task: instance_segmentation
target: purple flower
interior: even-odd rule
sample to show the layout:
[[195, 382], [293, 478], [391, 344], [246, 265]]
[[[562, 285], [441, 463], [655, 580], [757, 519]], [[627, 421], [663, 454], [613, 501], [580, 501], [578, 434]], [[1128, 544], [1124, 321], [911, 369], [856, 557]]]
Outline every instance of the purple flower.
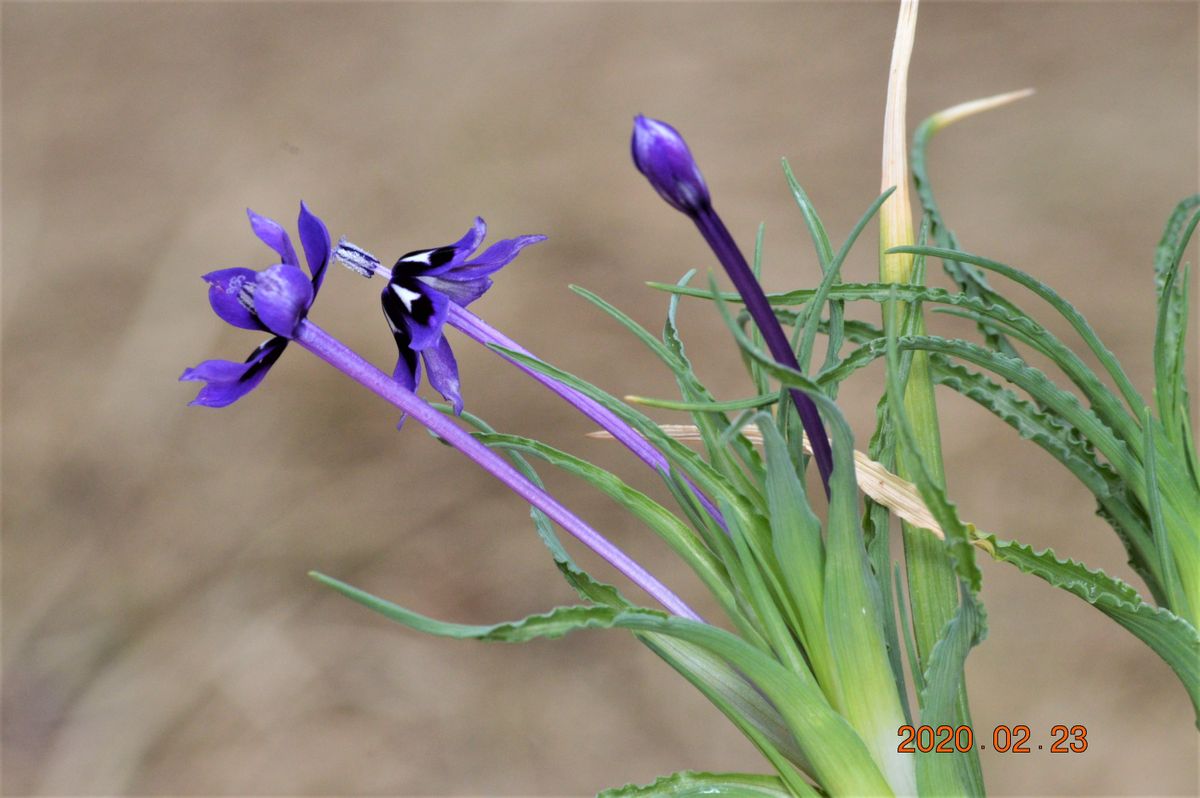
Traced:
[[282, 353], [311, 306], [323, 280], [331, 251], [330, 237], [324, 223], [301, 202], [298, 231], [312, 279], [300, 269], [296, 254], [286, 230], [275, 221], [246, 210], [254, 233], [279, 256], [281, 262], [261, 271], [237, 267], [210, 272], [202, 277], [210, 285], [209, 300], [214, 312], [232, 326], [274, 333], [272, 337], [256, 348], [244, 362], [209, 360], [183, 372], [180, 381], [196, 380], [206, 382], [190, 405], [225, 407], [256, 388]]
[[[685, 140], [674, 127], [664, 122], [638, 115], [635, 120], [631, 143], [632, 156], [636, 167], [666, 201], [693, 221], [734, 284], [761, 333], [770, 352], [777, 362], [796, 371], [801, 370], [796, 356], [763, 290], [733, 238], [714, 208], [707, 186]], [[789, 390], [810, 443], [827, 493], [833, 466], [831, 449], [816, 403], [799, 389]]]
[[435, 248], [416, 250], [400, 257], [390, 271], [383, 268], [377, 258], [342, 238], [334, 256], [353, 270], [369, 278], [377, 273], [389, 277], [381, 296], [383, 309], [399, 351], [393, 378], [408, 390], [415, 391], [420, 381], [421, 359], [425, 364], [431, 385], [460, 413], [463, 407], [457, 363], [443, 330], [451, 302], [463, 308], [481, 296], [492, 286], [491, 274], [511, 262], [524, 247], [546, 239], [541, 235], [527, 235], [494, 243], [480, 254], [472, 257], [486, 235], [486, 223], [478, 217], [472, 228], [456, 243]]
[[711, 204], [708, 187], [684, 139], [672, 125], [639, 115], [635, 117], [631, 146], [632, 157], [636, 167], [644, 175], [659, 194], [672, 206], [688, 215], [695, 215]]

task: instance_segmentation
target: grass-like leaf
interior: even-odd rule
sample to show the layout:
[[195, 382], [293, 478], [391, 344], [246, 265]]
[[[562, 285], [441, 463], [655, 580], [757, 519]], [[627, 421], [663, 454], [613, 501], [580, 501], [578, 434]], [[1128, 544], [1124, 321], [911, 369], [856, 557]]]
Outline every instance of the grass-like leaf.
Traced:
[[[632, 785], [604, 790], [596, 798], [700, 798], [704, 796], [724, 796], [752, 798], [788, 798], [794, 794], [776, 777], [751, 774], [683, 771], [662, 777], [648, 785]], [[803, 795], [818, 796], [817, 792], [810, 788]]]
[[1197, 713], [1197, 725], [1200, 726], [1200, 637], [1190, 623], [1166, 609], [1155, 607], [1145, 602], [1131, 586], [1098, 570], [1092, 570], [1074, 560], [1061, 560], [1049, 549], [1039, 552], [1022, 543], [998, 539], [992, 535], [982, 535], [983, 539], [989, 544], [995, 559], [1014, 565], [1022, 571], [1037, 576], [1052, 585], [1064, 589], [1096, 607], [1147, 644], [1176, 672], [1182, 682]]
[[[934, 196], [927, 172], [927, 151], [932, 138], [948, 125], [978, 113], [1001, 106], [1029, 95], [1033, 91], [1027, 89], [963, 103], [936, 113], [925, 119], [915, 131], [910, 152], [911, 176], [925, 214], [930, 222], [930, 239], [940, 247], [956, 250], [960, 248], [954, 232], [946, 225]], [[988, 283], [984, 274], [973, 264], [943, 258], [943, 268], [964, 293], [988, 301], [1000, 298]], [[1019, 355], [1000, 331], [990, 324], [982, 321], [979, 326], [988, 346], [1014, 357]]]
[[738, 612], [727, 572], [721, 563], [685, 524], [661, 505], [608, 471], [544, 443], [523, 436], [495, 433], [477, 433], [476, 437], [488, 446], [512, 450], [537, 457], [556, 467], [583, 479], [623, 507], [653, 530], [697, 575], [731, 617], [737, 618]]
[[386, 617], [418, 631], [444, 637], [499, 642], [524, 642], [536, 639], [560, 637], [574, 630], [619, 628], [637, 632], [653, 632], [693, 643], [727, 660], [751, 679], [783, 715], [808, 759], [818, 783], [832, 794], [861, 795], [891, 795], [891, 791], [862, 743], [851, 727], [831, 707], [814, 684], [810, 687], [768, 655], [723, 629], [648, 610], [590, 606], [560, 607], [544, 614], [528, 616], [518, 621], [487, 625], [469, 625], [444, 622], [416, 613], [323, 574], [313, 573], [313, 578]]
[[935, 247], [896, 247], [893, 251], [924, 255], [968, 263], [1002, 275], [1031, 291], [1045, 301], [1067, 321], [1097, 358], [1113, 380], [1133, 413], [1138, 413], [1145, 403], [1112, 353], [1103, 343], [1082, 314], [1050, 287], [1025, 272], [1002, 263], [963, 252]]

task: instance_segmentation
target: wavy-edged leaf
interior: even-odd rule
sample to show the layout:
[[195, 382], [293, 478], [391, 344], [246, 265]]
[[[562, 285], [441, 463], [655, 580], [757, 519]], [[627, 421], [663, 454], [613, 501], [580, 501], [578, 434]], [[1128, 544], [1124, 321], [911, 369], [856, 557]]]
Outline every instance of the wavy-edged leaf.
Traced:
[[1200, 639], [1195, 628], [1185, 620], [1166, 609], [1153, 606], [1145, 602], [1133, 587], [1099, 570], [1093, 570], [1074, 560], [1060, 560], [1050, 548], [1037, 553], [1032, 547], [1016, 541], [1001, 540], [990, 534], [980, 536], [988, 544], [993, 557], [1069, 592], [1099, 609], [1144, 642], [1175, 671], [1187, 691], [1197, 715], [1197, 723], [1200, 727]]
[[812, 765], [814, 776], [829, 793], [853, 795], [889, 795], [889, 788], [861, 741], [844, 719], [835, 713], [815, 685], [809, 686], [763, 652], [723, 629], [645, 609], [628, 610], [591, 606], [560, 607], [546, 613], [528, 616], [518, 621], [487, 625], [445, 623], [406, 609], [330, 577], [314, 572], [313, 578], [390, 619], [416, 630], [444, 637], [499, 642], [522, 642], [542, 638], [556, 638], [574, 630], [619, 628], [632, 631], [659, 633], [698, 645], [730, 662], [752, 680], [779, 709]]
[[558, 468], [583, 479], [623, 507], [653, 530], [697, 575], [731, 617], [736, 619], [739, 614], [726, 570], [713, 554], [692, 532], [686, 525], [661, 505], [630, 486], [614, 474], [584, 460], [536, 440], [516, 435], [496, 433], [476, 433], [476, 437], [488, 446], [512, 450], [537, 457]]
[[[1130, 486], [1144, 485], [1141, 466], [1128, 449], [1092, 411], [1083, 407], [1074, 395], [1058, 387], [1042, 372], [1019, 359], [1009, 357], [967, 341], [930, 336], [901, 336], [896, 341], [900, 350], [922, 350], [959, 358], [983, 367], [1016, 385], [1078, 429], [1109, 461]], [[818, 381], [841, 380], [883, 355], [886, 350], [886, 342], [880, 338], [861, 346], [844, 359], [839, 366], [821, 375]]]
[[[703, 796], [744, 796], [748, 798], [790, 798], [793, 794], [777, 777], [737, 773], [714, 773], [691, 771], [681, 771], [658, 779], [650, 785], [627, 785], [602, 791], [596, 798], [699, 798]], [[815, 796], [819, 794], [810, 788], [809, 792], [802, 794]]]
[[[950, 124], [973, 114], [1003, 105], [1029, 95], [1032, 90], [1024, 90], [968, 102], [945, 109], [925, 119], [915, 131], [910, 153], [911, 176], [923, 209], [930, 221], [930, 237], [938, 246], [956, 250], [960, 248], [957, 237], [944, 221], [934, 197], [926, 166], [928, 147], [934, 135]], [[973, 264], [942, 258], [943, 268], [963, 292], [987, 301], [992, 301], [999, 296], [988, 283], [984, 274]], [[1020, 356], [998, 329], [982, 321], [978, 326], [989, 347], [1014, 357]]]
[[919, 254], [969, 263], [984, 269], [998, 273], [1028, 289], [1041, 298], [1063, 317], [1083, 340], [1115, 382], [1131, 411], [1137, 413], [1145, 403], [1112, 353], [1099, 338], [1095, 331], [1079, 311], [1051, 288], [1027, 273], [1002, 263], [960, 251], [934, 247], [896, 247], [893, 251], [915, 255]]
[[[693, 685], [747, 737], [791, 786], [808, 785], [800, 775], [808, 766], [791, 733], [774, 707], [728, 663], [694, 644], [652, 633], [634, 633], [639, 640]], [[595, 603], [619, 609], [635, 608], [614, 586], [597, 580], [575, 563], [561, 543], [550, 520], [542, 511], [531, 507], [535, 528], [563, 577], [582, 597]], [[672, 471], [671, 476], [679, 484], [671, 483], [682, 505], [691, 509], [700, 528], [716, 525], [687, 482]], [[507, 454], [521, 472], [541, 488], [542, 483], [535, 470], [518, 452], [508, 449]], [[494, 429], [480, 418], [464, 410], [460, 416], [479, 432], [494, 433]], [[728, 542], [722, 530], [714, 529], [717, 539]], [[446, 413], [454, 413], [450, 406], [439, 404], [438, 409]], [[804, 795], [803, 789], [797, 789], [796, 794]]]
[[[1157, 296], [1157, 312], [1154, 348], [1155, 392], [1160, 417], [1170, 438], [1179, 439], [1184, 420], [1190, 413], [1186, 387], [1186, 336], [1189, 298], [1187, 270], [1180, 271], [1183, 256], [1200, 219], [1200, 212], [1192, 214], [1189, 222], [1184, 226], [1184, 219], [1200, 201], [1200, 195], [1194, 195], [1179, 203], [1169, 220], [1156, 252], [1155, 273]], [[1184, 446], [1191, 446], [1192, 442], [1186, 437], [1181, 439]]]

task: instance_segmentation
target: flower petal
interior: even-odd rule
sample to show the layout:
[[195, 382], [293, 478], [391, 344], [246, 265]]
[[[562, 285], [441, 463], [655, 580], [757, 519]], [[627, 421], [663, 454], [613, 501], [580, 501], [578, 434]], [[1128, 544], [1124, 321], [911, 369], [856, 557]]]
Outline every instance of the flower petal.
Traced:
[[486, 222], [480, 217], [476, 217], [472, 228], [458, 241], [451, 245], [461, 256], [460, 262], [476, 250], [485, 238], [487, 229]]
[[382, 302], [385, 314], [394, 328], [404, 326], [410, 336], [410, 348], [419, 351], [433, 345], [441, 334], [448, 310], [449, 300], [447, 296], [415, 278], [394, 276], [382, 293]]
[[453, 405], [456, 414], [462, 414], [463, 404], [460, 389], [460, 379], [456, 360], [448, 342], [444, 335], [439, 338], [438, 342], [422, 351], [430, 383], [445, 399]]
[[222, 320], [236, 327], [259, 330], [265, 329], [238, 297], [246, 283], [253, 285], [256, 281], [258, 273], [253, 270], [240, 267], [220, 270], [203, 275], [203, 279], [209, 283], [209, 301], [214, 311]]
[[247, 212], [253, 231], [261, 240], [278, 253], [283, 263], [298, 266], [299, 263], [287, 232], [280, 224], [272, 219], [257, 214], [248, 208]]
[[463, 279], [475, 279], [491, 274], [514, 260], [524, 247], [546, 240], [545, 235], [526, 235], [496, 242], [480, 255], [453, 268], [442, 275], [444, 279], [452, 280]]
[[422, 277], [421, 279], [436, 290], [447, 295], [451, 301], [460, 306], [465, 307], [483, 295], [492, 286], [492, 280], [487, 277], [465, 281], [453, 281], [439, 277]]
[[253, 297], [255, 313], [268, 330], [278, 335], [290, 338], [312, 302], [314, 289], [308, 277], [296, 266], [285, 264], [277, 264], [259, 274]]
[[305, 204], [301, 202], [298, 224], [299, 235], [309, 269], [312, 276], [312, 285], [314, 297], [320, 288], [331, 254], [331, 238], [323, 221], [309, 210]]
[[[409, 347], [411, 339], [406, 328], [401, 324], [398, 328], [389, 317], [399, 354], [397, 363], [393, 373], [393, 379], [403, 387], [411, 392], [415, 392], [420, 382], [420, 355]], [[397, 429], [402, 428], [407, 414], [402, 414], [397, 424]]]
[[286, 347], [287, 339], [278, 336], [270, 339], [255, 349], [244, 363], [221, 360], [207, 360], [192, 368], [186, 369], [180, 377], [180, 381], [202, 381], [206, 382], [190, 405], [214, 407], [223, 407], [233, 403], [254, 389], [264, 378], [268, 370], [278, 359]]

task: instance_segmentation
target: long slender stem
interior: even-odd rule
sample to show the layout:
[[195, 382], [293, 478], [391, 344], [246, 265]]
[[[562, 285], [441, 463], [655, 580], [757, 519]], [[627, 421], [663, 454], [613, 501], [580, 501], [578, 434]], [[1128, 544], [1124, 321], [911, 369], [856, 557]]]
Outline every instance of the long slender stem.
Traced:
[[[634, 429], [597, 401], [541, 373], [506, 358], [511, 363], [566, 401], [624, 445], [648, 466], [665, 476], [671, 469], [668, 459]], [[466, 309], [451, 302], [447, 320], [449, 324], [484, 346], [494, 344], [533, 357], [531, 353]], [[723, 528], [727, 528], [720, 511], [698, 487], [691, 485], [692, 489], [698, 500], [713, 519]]]
[[452, 421], [311, 322], [306, 320], [300, 323], [294, 341], [403, 411], [470, 458], [521, 497], [543, 512], [674, 614], [697, 621], [704, 622], [687, 604], [640, 565], [580, 519], [564, 506], [517, 471], [513, 465]]
[[[797, 358], [780, 323], [771, 308], [765, 293], [725, 225], [710, 204], [692, 217], [703, 236], [722, 264], [759, 329], [772, 356], [781, 364], [797, 371], [801, 371]], [[795, 404], [804, 430], [811, 444], [813, 452], [827, 495], [829, 494], [829, 480], [833, 469], [832, 454], [829, 441], [815, 403], [800, 390], [792, 388], [789, 392]]]

